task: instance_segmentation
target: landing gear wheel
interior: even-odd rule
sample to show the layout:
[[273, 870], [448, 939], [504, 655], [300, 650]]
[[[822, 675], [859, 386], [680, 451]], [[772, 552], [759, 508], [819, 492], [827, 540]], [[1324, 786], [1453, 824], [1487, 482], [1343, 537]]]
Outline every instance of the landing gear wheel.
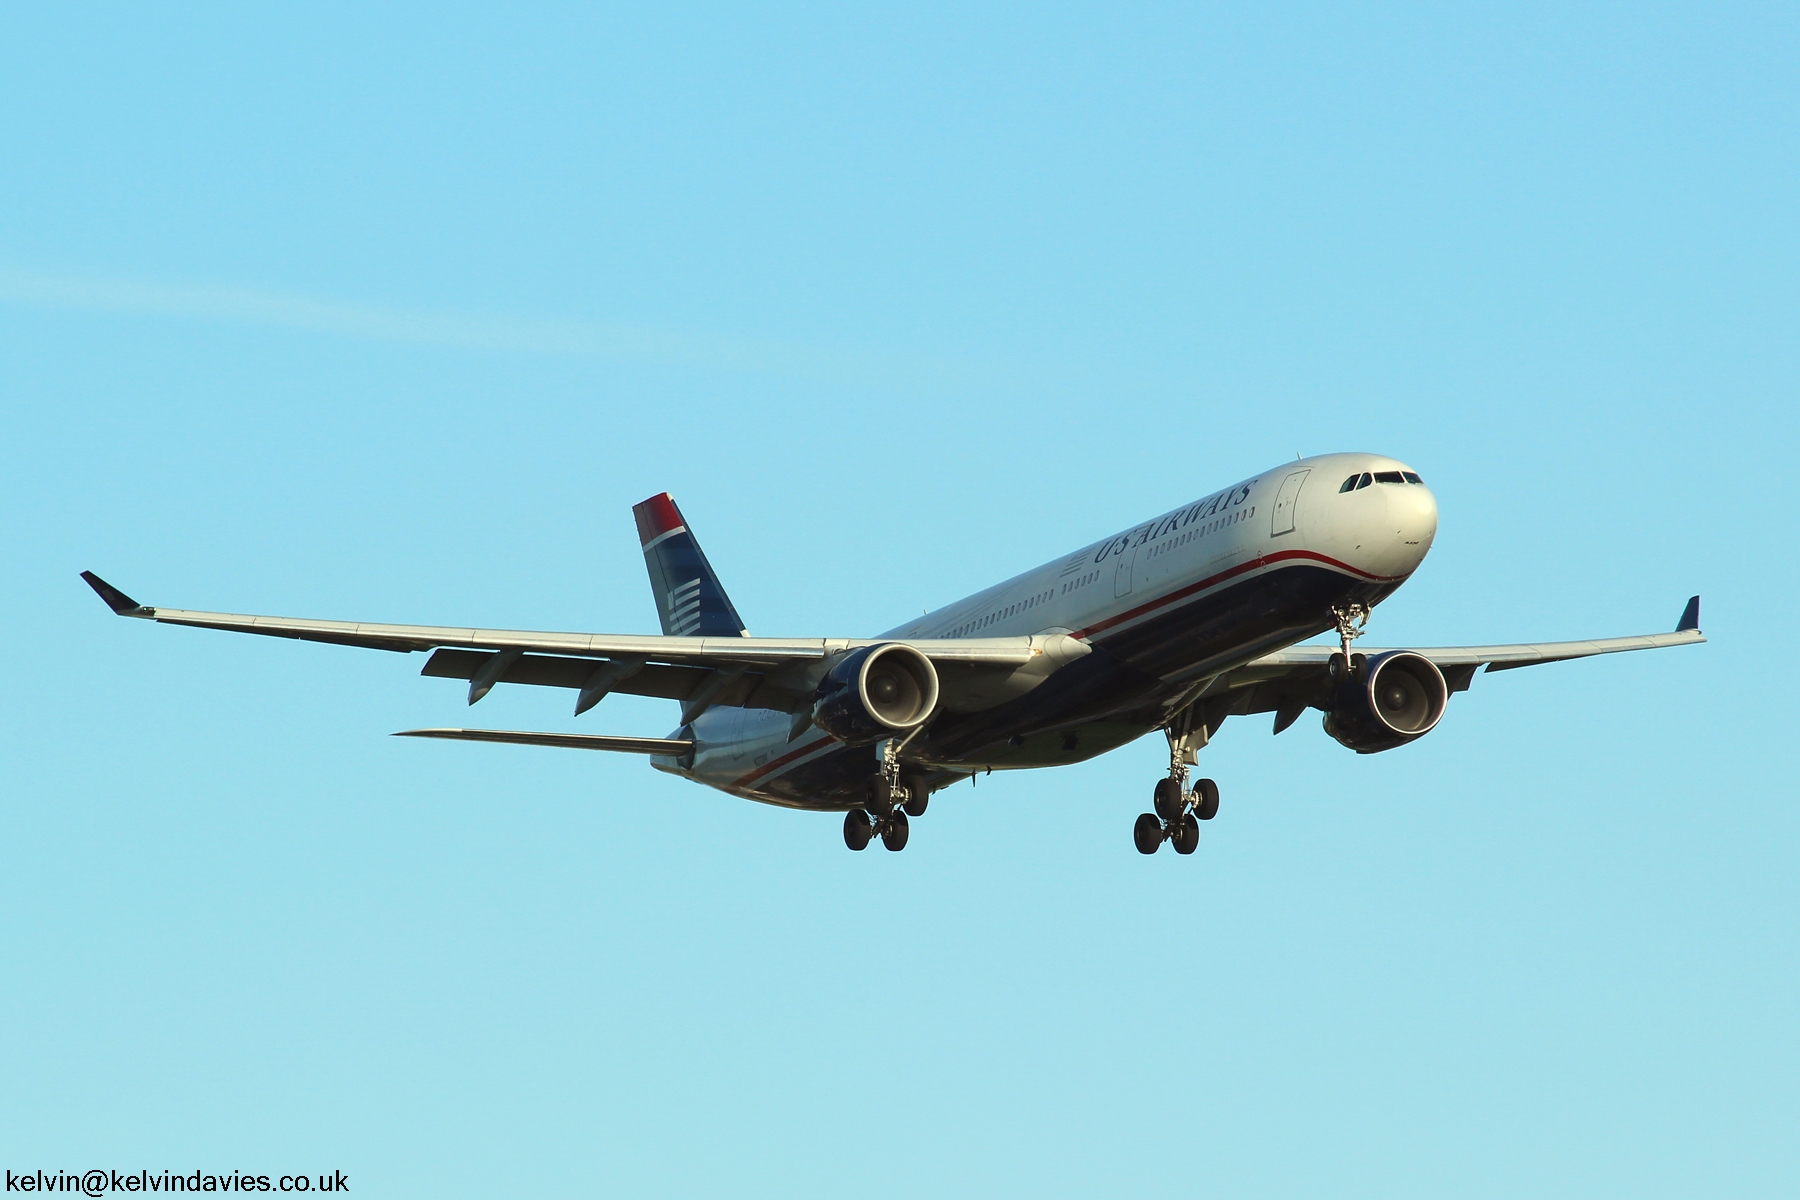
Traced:
[[1197, 848], [1200, 836], [1199, 825], [1192, 813], [1183, 815], [1171, 828], [1170, 840], [1177, 853], [1184, 855], [1192, 854]]
[[881, 836], [883, 844], [888, 851], [901, 851], [907, 843], [909, 832], [908, 820], [904, 811], [896, 811], [885, 823]]
[[866, 848], [872, 838], [872, 822], [867, 812], [860, 810], [852, 810], [846, 814], [843, 832], [846, 845], [851, 851], [860, 851]]
[[1186, 798], [1183, 793], [1181, 781], [1173, 777], [1167, 777], [1157, 781], [1154, 791], [1154, 807], [1156, 814], [1164, 820], [1172, 822], [1177, 821], [1185, 810]]
[[867, 806], [869, 811], [878, 815], [890, 808], [892, 804], [891, 789], [884, 775], [877, 774], [870, 778], [866, 788]]
[[1197, 781], [1192, 796], [1195, 814], [1200, 820], [1212, 820], [1217, 814], [1220, 800], [1218, 786], [1212, 779], [1204, 778]]
[[1155, 853], [1165, 838], [1162, 823], [1154, 814], [1144, 813], [1138, 817], [1134, 826], [1134, 842], [1139, 852], [1146, 855]]
[[911, 817], [920, 817], [926, 812], [929, 796], [929, 788], [924, 776], [911, 776], [904, 781], [907, 797], [903, 807], [905, 814]]

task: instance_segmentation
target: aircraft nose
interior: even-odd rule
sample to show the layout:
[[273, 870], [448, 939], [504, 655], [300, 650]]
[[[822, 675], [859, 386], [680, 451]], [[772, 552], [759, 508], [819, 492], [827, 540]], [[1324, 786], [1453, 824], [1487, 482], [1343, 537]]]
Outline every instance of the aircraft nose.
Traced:
[[1349, 561], [1367, 572], [1389, 578], [1404, 578], [1418, 568], [1428, 552], [1437, 531], [1438, 513], [1435, 497], [1423, 483], [1415, 483], [1416, 473], [1391, 470], [1376, 473], [1371, 484], [1355, 488], [1346, 495], [1344, 532]]
[[1429, 550], [1437, 532], [1438, 512], [1436, 500], [1429, 488], [1422, 484], [1411, 484], [1392, 489], [1388, 498], [1388, 515], [1393, 533], [1394, 574], [1409, 574], [1419, 566]]
[[1416, 473], [1391, 460], [1378, 459], [1366, 462], [1372, 469], [1349, 474], [1335, 491], [1315, 498], [1307, 517], [1308, 545], [1372, 576], [1399, 580], [1411, 574], [1422, 562], [1435, 538], [1438, 521], [1437, 500]]

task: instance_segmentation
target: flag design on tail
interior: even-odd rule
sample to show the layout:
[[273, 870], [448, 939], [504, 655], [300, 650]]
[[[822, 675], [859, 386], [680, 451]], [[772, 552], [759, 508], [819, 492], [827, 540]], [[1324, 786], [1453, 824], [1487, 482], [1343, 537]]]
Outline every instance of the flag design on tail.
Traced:
[[671, 496], [665, 492], [639, 503], [633, 509], [663, 632], [672, 636], [746, 636], [748, 632]]

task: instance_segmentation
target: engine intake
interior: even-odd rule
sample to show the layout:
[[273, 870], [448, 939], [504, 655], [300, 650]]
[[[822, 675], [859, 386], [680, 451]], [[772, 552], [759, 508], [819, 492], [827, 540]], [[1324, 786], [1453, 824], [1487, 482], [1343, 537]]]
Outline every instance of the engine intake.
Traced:
[[864, 744], [916, 728], [930, 716], [939, 699], [939, 681], [933, 664], [922, 652], [900, 642], [853, 650], [831, 667], [815, 692], [813, 723], [836, 739], [850, 745]]
[[1436, 665], [1420, 654], [1395, 650], [1366, 660], [1357, 655], [1349, 672], [1343, 672], [1341, 656], [1334, 656], [1334, 672], [1338, 677], [1330, 710], [1324, 715], [1324, 730], [1338, 742], [1360, 753], [1374, 753], [1401, 746], [1429, 732], [1441, 720], [1448, 701], [1448, 686]]

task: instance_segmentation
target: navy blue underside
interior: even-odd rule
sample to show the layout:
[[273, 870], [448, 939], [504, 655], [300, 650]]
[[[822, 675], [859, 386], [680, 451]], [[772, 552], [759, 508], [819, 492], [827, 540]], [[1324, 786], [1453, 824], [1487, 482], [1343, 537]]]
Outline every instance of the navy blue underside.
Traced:
[[[1193, 601], [1174, 604], [1128, 628], [1091, 639], [1092, 653], [1058, 671], [1033, 691], [996, 708], [973, 714], [949, 714], [932, 723], [928, 754], [933, 761], [987, 762], [991, 751], [1015, 739], [1110, 718], [1142, 721], [1146, 732], [1162, 723], [1162, 705], [1195, 679], [1333, 628], [1330, 607], [1353, 602], [1372, 604], [1390, 594], [1397, 584], [1369, 584], [1317, 564], [1296, 564], [1250, 577]], [[788, 803], [840, 807], [857, 802], [877, 765], [872, 747], [847, 747], [789, 770], [755, 790]]]

